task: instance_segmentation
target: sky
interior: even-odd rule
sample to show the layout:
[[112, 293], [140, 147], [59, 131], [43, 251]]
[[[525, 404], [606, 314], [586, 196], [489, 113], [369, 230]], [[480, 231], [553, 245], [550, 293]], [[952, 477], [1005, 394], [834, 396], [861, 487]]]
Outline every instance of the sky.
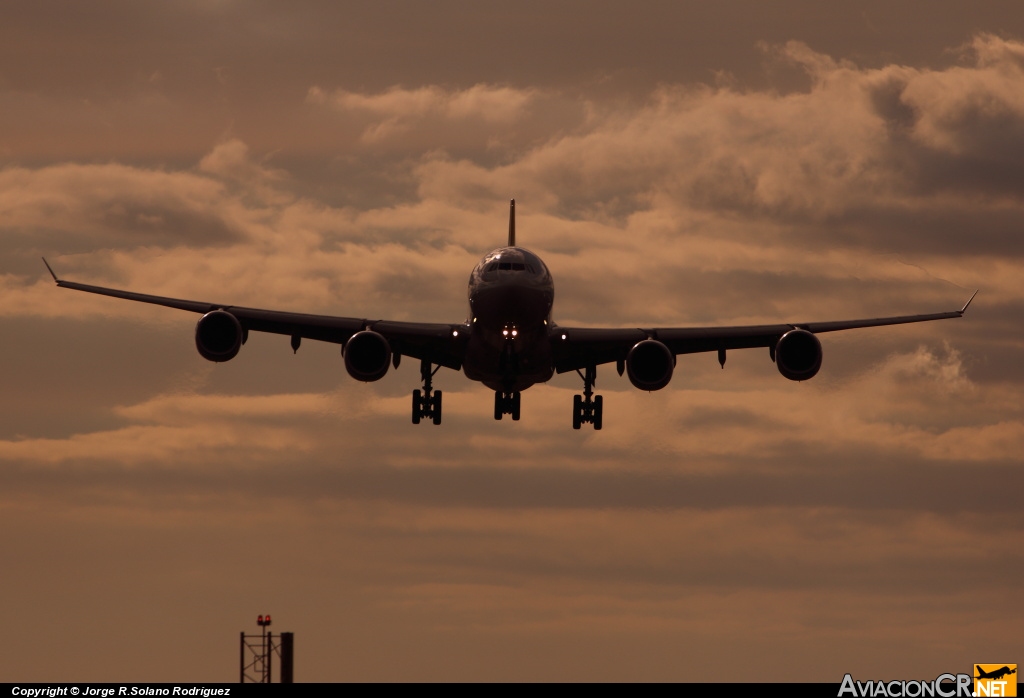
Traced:
[[[0, 585], [4, 606], [0, 681], [237, 681], [239, 632], [257, 633], [256, 615], [273, 614], [273, 630], [295, 632], [297, 681], [487, 680], [806, 681], [929, 679], [982, 662], [1021, 662], [1024, 410], [1024, 17], [1017, 2], [545, 2], [77, 1], [8, 3], [0, 27]], [[412, 360], [372, 384], [350, 379], [336, 345], [254, 334], [231, 363], [209, 364], [195, 352], [193, 314], [57, 289], [39, 259], [44, 254], [62, 278], [155, 294], [298, 312], [433, 322], [464, 321], [468, 273], [482, 256], [505, 242], [509, 198], [517, 198], [518, 242], [543, 258], [556, 280], [555, 321], [568, 326], [674, 327], [829, 320], [957, 310], [980, 288], [964, 319], [823, 335], [824, 366], [811, 382], [785, 381], [763, 349], [730, 352], [723, 371], [714, 354], [681, 355], [669, 387], [641, 393], [607, 365], [598, 369], [597, 392], [604, 396], [604, 430], [571, 429], [572, 398], [583, 382], [571, 373], [522, 393], [522, 421], [494, 421], [490, 391], [445, 368], [434, 379], [444, 394], [444, 424], [409, 424], [410, 394], [420, 383]]]

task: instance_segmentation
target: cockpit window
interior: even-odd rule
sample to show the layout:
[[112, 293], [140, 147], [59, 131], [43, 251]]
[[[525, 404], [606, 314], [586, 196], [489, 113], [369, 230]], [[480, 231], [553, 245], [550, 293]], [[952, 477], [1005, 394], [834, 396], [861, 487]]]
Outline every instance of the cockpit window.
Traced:
[[536, 273], [532, 265], [520, 262], [499, 262], [495, 261], [487, 264], [484, 269], [484, 272], [491, 272], [499, 270], [506, 271], [528, 271], [532, 273]]

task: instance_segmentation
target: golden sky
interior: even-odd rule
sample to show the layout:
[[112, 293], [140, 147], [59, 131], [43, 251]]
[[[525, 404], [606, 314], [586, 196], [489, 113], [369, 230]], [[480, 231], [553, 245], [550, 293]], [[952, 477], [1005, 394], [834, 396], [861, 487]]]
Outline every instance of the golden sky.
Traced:
[[[5, 7], [0, 25], [0, 372], [0, 583], [6, 624], [0, 678], [9, 681], [236, 681], [239, 633], [268, 611], [279, 631], [295, 631], [297, 680], [812, 680], [930, 678], [980, 662], [1018, 662], [1021, 604], [1024, 417], [1024, 16], [1017, 2], [669, 2], [124, 2], [27, 2]], [[413, 360], [371, 385], [347, 377], [337, 346], [308, 341], [293, 355], [286, 337], [254, 334], [234, 361], [211, 365], [195, 352], [192, 314], [56, 289], [39, 258], [44, 254], [64, 278], [149, 293], [276, 309], [399, 320], [463, 321], [467, 278], [476, 260], [505, 241], [508, 198], [517, 198], [519, 243], [542, 256], [556, 279], [555, 321], [584, 326], [674, 326], [808, 321], [954, 310], [981, 288], [965, 319], [825, 335], [822, 372], [806, 384], [783, 380], [763, 350], [731, 352], [724, 371], [713, 354], [681, 356], [669, 388], [647, 395], [603, 366], [604, 430], [571, 430], [575, 373], [523, 393], [521, 422], [493, 421], [490, 391], [447, 369], [434, 378], [446, 395], [443, 426], [409, 424], [409, 393], [420, 384]]]

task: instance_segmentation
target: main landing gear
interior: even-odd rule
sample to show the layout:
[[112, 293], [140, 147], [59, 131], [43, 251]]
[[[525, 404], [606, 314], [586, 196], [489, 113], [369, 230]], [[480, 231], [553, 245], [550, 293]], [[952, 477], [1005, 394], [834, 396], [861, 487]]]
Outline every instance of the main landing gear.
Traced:
[[507, 392], [495, 391], [494, 416], [495, 420], [501, 420], [504, 414], [511, 414], [513, 421], [518, 421], [520, 417], [521, 392], [517, 391]]
[[442, 417], [442, 390], [432, 391], [432, 377], [440, 369], [440, 365], [432, 369], [432, 364], [424, 358], [421, 362], [421, 377], [423, 381], [423, 390], [415, 389], [412, 395], [412, 424], [418, 424], [422, 418], [431, 419], [435, 425], [440, 425]]
[[584, 423], [592, 423], [595, 430], [601, 430], [603, 418], [603, 398], [599, 395], [593, 395], [593, 388], [596, 382], [596, 366], [587, 366], [584, 374], [577, 370], [577, 372], [584, 381], [584, 395], [574, 395], [573, 418], [573, 428], [579, 430]]

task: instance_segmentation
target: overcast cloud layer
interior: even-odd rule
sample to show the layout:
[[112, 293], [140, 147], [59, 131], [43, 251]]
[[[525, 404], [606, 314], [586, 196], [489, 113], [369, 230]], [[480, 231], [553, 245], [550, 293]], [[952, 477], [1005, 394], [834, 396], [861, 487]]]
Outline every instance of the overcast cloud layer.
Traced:
[[[272, 612], [276, 630], [297, 633], [297, 680], [812, 680], [929, 678], [982, 662], [1018, 662], [1021, 614], [1024, 295], [1024, 23], [1015, 4], [933, 9], [936, 3], [862, 4], [855, 13], [792, 1], [767, 13], [760, 3], [689, 3], [525, 5], [515, 13], [475, 3], [300, 4], [293, 10], [258, 2], [99, 3], [85, 16], [77, 2], [21, 5], [0, 28], [0, 284], [5, 393], [0, 403], [0, 577], [9, 637], [0, 675], [8, 681], [235, 680], [238, 630], [255, 632], [254, 615]], [[574, 374], [524, 392], [522, 422], [493, 421], [489, 391], [446, 369], [434, 381], [446, 394], [443, 426], [408, 424], [409, 392], [419, 384], [414, 361], [370, 385], [348, 378], [336, 346], [307, 341], [294, 356], [285, 337], [253, 335], [232, 363], [211, 365], [194, 352], [193, 315], [56, 289], [39, 256], [68, 279], [158, 294], [269, 308], [376, 318], [454, 322], [466, 318], [466, 278], [479, 257], [504, 242], [508, 198], [517, 198], [519, 242], [544, 258], [556, 281], [555, 321], [584, 326], [675, 326], [818, 320], [954, 310], [981, 288], [965, 319], [824, 336], [823, 371], [806, 384], [783, 380], [763, 350], [731, 352], [724, 371], [713, 355], [681, 356], [671, 386], [649, 395], [605, 367], [598, 374], [606, 409], [602, 432], [570, 429]]]

